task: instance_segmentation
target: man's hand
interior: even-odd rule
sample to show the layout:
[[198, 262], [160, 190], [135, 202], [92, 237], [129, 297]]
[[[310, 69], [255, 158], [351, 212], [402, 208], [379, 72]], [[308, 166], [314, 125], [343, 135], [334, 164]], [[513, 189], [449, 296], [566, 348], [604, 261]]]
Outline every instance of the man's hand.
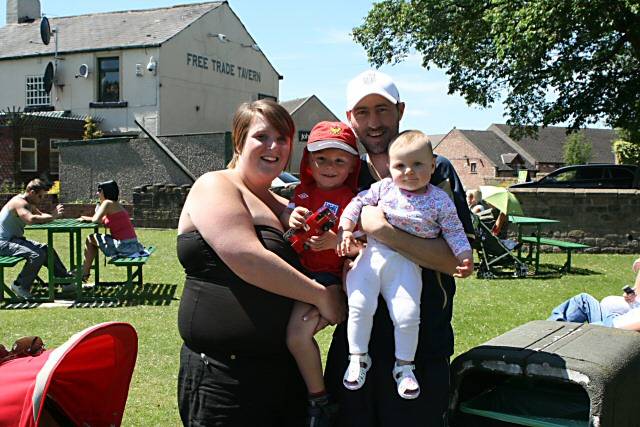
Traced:
[[375, 239], [381, 240], [379, 237], [380, 232], [384, 230], [388, 223], [381, 208], [376, 206], [364, 206], [362, 209], [360, 219], [362, 228], [365, 233], [372, 235]]
[[636, 298], [636, 291], [634, 287], [633, 290], [635, 292], [629, 293], [625, 293], [624, 292], [623, 297], [628, 304], [631, 304], [635, 302]]
[[312, 214], [312, 212], [305, 208], [298, 205], [291, 213], [289, 220], [289, 227], [292, 228], [299, 229], [303, 227], [305, 223], [306, 218]]
[[467, 259], [462, 260], [461, 264], [456, 267], [456, 271], [458, 271], [452, 276], [460, 278], [465, 278], [469, 276], [473, 273], [474, 268], [474, 264], [472, 259], [471, 259], [465, 258]]
[[54, 219], [58, 218], [62, 216], [64, 212], [64, 207], [62, 204], [58, 204], [55, 208], [54, 212], [51, 215], [53, 218]]

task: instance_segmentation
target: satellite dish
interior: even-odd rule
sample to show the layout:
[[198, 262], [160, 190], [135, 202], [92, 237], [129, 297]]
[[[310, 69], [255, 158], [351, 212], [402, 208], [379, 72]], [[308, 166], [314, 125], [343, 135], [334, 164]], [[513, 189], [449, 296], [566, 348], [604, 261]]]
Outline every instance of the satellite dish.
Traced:
[[50, 41], [51, 37], [51, 30], [48, 18], [44, 17], [43, 17], [41, 21], [40, 28], [40, 33], [42, 41], [45, 45], [48, 45]]
[[81, 64], [79, 67], [78, 71], [78, 75], [75, 77], [79, 77], [88, 78], [89, 72], [89, 68], [87, 64]]
[[49, 62], [46, 67], [45, 70], [43, 78], [43, 82], [44, 90], [46, 93], [50, 93], [52, 87], [54, 74], [54, 66], [52, 62]]

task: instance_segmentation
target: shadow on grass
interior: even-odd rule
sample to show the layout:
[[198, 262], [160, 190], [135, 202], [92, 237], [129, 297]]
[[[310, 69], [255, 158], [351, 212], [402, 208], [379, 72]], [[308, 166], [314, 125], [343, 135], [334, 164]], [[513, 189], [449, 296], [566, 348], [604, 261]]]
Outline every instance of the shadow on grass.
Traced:
[[117, 307], [146, 305], [151, 306], [169, 306], [172, 302], [176, 300], [175, 296], [177, 288], [177, 284], [163, 284], [147, 283], [140, 286], [135, 284], [130, 293], [121, 282], [102, 282], [99, 286], [83, 289], [83, 298], [79, 301], [75, 302], [72, 306], [77, 308], [99, 306], [112, 306]]
[[507, 280], [519, 280], [523, 279], [544, 280], [569, 276], [581, 276], [602, 275], [603, 273], [593, 270], [582, 268], [572, 267], [571, 272], [567, 273], [562, 265], [552, 264], [544, 264], [540, 263], [538, 273], [534, 274], [534, 267], [528, 264], [529, 272], [526, 277], [518, 277], [514, 276], [513, 270], [501, 270], [499, 267], [492, 270], [495, 275], [494, 279]]
[[142, 305], [153, 306], [169, 306], [173, 301], [177, 300], [175, 295], [177, 288], [177, 284], [158, 284], [148, 283], [141, 286], [135, 285], [130, 293], [121, 282], [105, 282], [96, 287], [89, 287], [83, 288], [82, 297], [76, 300], [67, 293], [56, 292], [54, 302], [42, 302], [48, 295], [46, 288], [35, 287], [32, 292], [37, 301], [28, 301], [13, 299], [3, 302], [0, 309], [29, 309], [43, 307], [93, 308], [140, 306]]

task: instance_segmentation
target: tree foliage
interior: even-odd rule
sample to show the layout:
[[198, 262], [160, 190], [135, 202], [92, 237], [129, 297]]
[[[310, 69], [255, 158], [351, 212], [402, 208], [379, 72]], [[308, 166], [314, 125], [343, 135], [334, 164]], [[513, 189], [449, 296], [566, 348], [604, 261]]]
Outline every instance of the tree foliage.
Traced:
[[503, 97], [509, 124], [516, 127], [516, 136], [531, 132], [538, 126], [568, 122], [571, 131], [600, 120], [613, 127], [628, 129], [636, 135], [640, 130], [640, 0], [384, 0], [373, 5], [363, 24], [353, 30], [354, 39], [364, 47], [372, 64], [378, 66], [400, 62], [409, 54], [415, 51], [421, 55], [423, 67], [435, 66], [444, 69], [450, 79], [449, 94], [459, 92], [468, 103], [486, 107]]
[[83, 136], [83, 140], [89, 140], [99, 138], [103, 136], [103, 132], [99, 129], [97, 124], [91, 116], [85, 117], [83, 128], [84, 129]]
[[579, 132], [576, 133], [572, 133], [566, 137], [563, 149], [564, 149], [564, 161], [566, 165], [585, 164], [591, 160], [592, 146], [586, 139], [583, 133]]

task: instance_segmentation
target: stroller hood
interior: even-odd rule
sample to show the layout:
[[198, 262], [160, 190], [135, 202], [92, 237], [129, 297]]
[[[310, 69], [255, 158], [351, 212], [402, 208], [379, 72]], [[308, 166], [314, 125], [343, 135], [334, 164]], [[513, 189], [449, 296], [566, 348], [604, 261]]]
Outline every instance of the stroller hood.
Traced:
[[0, 396], [0, 426], [30, 427], [40, 425], [43, 418], [43, 408], [47, 408], [66, 423], [88, 426], [119, 426], [122, 420], [130, 383], [137, 356], [137, 335], [134, 328], [126, 323], [109, 322], [90, 327], [74, 335], [61, 346], [53, 350], [48, 350], [35, 357], [24, 357], [6, 362], [0, 366], [0, 382], [2, 389]]

